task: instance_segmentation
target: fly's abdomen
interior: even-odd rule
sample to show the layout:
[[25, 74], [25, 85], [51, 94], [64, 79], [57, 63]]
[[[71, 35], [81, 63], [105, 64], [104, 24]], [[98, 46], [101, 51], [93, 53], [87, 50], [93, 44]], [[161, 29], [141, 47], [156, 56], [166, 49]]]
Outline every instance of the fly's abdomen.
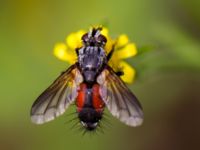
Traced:
[[79, 119], [83, 126], [85, 126], [88, 130], [92, 130], [96, 128], [98, 124], [102, 117], [103, 113], [103, 109], [105, 105], [103, 101], [101, 99], [99, 92], [99, 86], [98, 84], [94, 84], [91, 88], [88, 88], [86, 83], [82, 83], [78, 92], [78, 94], [76, 102], [77, 110]]
[[101, 112], [102, 112], [105, 106], [105, 104], [102, 99], [99, 92], [99, 85], [98, 84], [94, 84], [92, 90], [93, 91], [92, 96], [92, 101], [93, 107], [94, 107], [96, 111]]
[[86, 83], [82, 83], [81, 85], [80, 83], [80, 89], [78, 90], [78, 94], [76, 102], [76, 104], [78, 112], [80, 112], [82, 109], [87, 107], [88, 108], [95, 109], [97, 111], [103, 111], [103, 109], [105, 106], [105, 104], [101, 98], [99, 91], [99, 85], [97, 84], [95, 84], [91, 87], [93, 88], [87, 88], [87, 84]]
[[87, 87], [85, 83], [81, 83], [83, 84], [80, 84], [80, 89], [78, 91], [78, 95], [76, 101], [77, 111], [80, 112], [84, 106], [85, 102], [86, 95]]

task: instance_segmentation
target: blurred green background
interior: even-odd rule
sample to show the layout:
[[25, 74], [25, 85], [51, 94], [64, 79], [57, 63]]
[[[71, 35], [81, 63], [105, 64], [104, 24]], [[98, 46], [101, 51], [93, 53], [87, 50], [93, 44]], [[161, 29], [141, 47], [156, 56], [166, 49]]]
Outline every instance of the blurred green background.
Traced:
[[[27, 0], [0, 0], [0, 7], [0, 116], [1, 120], [0, 125], [0, 149], [5, 150], [67, 150], [76, 149], [89, 150], [112, 149], [119, 150], [123, 149], [132, 150], [177, 150], [200, 149], [199, 141], [200, 139], [200, 27], [200, 1], [196, 0], [122, 0], [124, 1], [106, 0], [99, 1], [89, 0], [76, 0], [72, 1], [64, 0], [51, 1]], [[127, 126], [110, 116], [109, 120], [111, 124], [110, 127], [106, 127], [103, 134], [90, 135], [90, 134], [84, 136], [76, 129], [71, 130], [72, 123], [64, 123], [72, 118], [66, 115], [76, 110], [74, 106], [69, 109], [66, 114], [51, 122], [44, 125], [38, 126], [31, 123], [29, 114], [32, 103], [37, 97], [61, 72], [69, 66], [64, 62], [60, 61], [51, 54], [55, 43], [64, 41], [65, 37], [71, 32], [81, 29], [87, 29], [90, 25], [107, 22], [110, 32], [114, 36], [125, 33], [136, 43], [140, 50], [148, 51], [128, 61], [137, 68], [138, 78], [134, 84], [130, 86], [139, 99], [143, 106], [145, 117], [144, 123], [141, 127], [133, 128]]]

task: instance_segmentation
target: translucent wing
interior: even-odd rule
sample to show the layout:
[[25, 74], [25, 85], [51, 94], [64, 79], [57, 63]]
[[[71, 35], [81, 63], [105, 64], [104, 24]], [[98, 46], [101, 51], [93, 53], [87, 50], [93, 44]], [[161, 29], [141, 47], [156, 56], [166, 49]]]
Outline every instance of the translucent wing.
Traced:
[[31, 121], [37, 124], [42, 124], [44, 123], [52, 120], [56, 117], [64, 113], [68, 106], [74, 101], [77, 96], [77, 89], [82, 81], [82, 76], [79, 71], [76, 67], [76, 65], [72, 65], [71, 67], [64, 72], [49, 86], [37, 99], [33, 104], [32, 106], [31, 113]]
[[132, 126], [138, 126], [142, 124], [143, 120], [143, 113], [142, 108], [139, 102], [132, 92], [130, 91], [126, 85], [115, 73], [109, 66], [107, 68], [103, 70], [101, 74], [98, 76], [97, 81], [100, 85], [100, 94], [108, 109], [111, 113], [114, 116], [127, 125]]

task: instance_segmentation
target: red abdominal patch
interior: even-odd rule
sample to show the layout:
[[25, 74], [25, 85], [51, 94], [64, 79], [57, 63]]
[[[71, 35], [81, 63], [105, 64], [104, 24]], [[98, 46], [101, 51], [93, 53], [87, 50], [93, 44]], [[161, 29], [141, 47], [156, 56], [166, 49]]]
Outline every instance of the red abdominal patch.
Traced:
[[84, 105], [85, 99], [85, 92], [87, 87], [86, 84], [82, 83], [80, 86], [80, 88], [78, 92], [78, 95], [76, 100], [76, 104], [78, 112], [80, 112]]
[[102, 111], [102, 109], [103, 109], [105, 105], [101, 98], [100, 94], [99, 93], [99, 85], [97, 84], [95, 84], [92, 89], [93, 91], [93, 96], [92, 94], [93, 98], [92, 96], [93, 100], [93, 106], [96, 110], [97, 111]]

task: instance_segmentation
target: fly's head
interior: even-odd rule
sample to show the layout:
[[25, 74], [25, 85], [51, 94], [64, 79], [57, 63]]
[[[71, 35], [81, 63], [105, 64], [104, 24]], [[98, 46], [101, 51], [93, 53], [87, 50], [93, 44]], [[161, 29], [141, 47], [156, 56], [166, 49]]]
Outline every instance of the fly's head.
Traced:
[[105, 45], [107, 41], [106, 37], [103, 35], [101, 33], [102, 28], [92, 28], [90, 31], [82, 36], [82, 40], [84, 45], [87, 46], [95, 46], [102, 47], [102, 49]]

